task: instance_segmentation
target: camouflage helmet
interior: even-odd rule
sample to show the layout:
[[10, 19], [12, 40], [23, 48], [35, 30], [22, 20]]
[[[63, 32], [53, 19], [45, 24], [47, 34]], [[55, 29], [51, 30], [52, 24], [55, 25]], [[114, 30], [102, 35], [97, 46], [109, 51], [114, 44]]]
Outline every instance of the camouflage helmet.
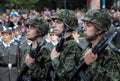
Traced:
[[76, 17], [73, 11], [66, 9], [60, 9], [59, 11], [58, 9], [54, 16], [50, 17], [54, 20], [54, 19], [58, 19], [64, 22], [65, 25], [71, 29], [75, 30], [75, 28], [76, 30], [78, 26], [78, 22]]
[[31, 26], [35, 27], [39, 29], [39, 33], [42, 35], [44, 35], [48, 33], [49, 29], [49, 25], [47, 21], [43, 19], [38, 16], [34, 16], [33, 18], [26, 22], [26, 25], [33, 25]]
[[85, 15], [83, 19], [83, 21], [92, 23], [99, 29], [103, 29], [101, 30], [105, 31], [109, 30], [109, 28], [111, 24], [111, 17], [108, 13], [101, 9], [98, 9], [94, 10], [89, 10]]

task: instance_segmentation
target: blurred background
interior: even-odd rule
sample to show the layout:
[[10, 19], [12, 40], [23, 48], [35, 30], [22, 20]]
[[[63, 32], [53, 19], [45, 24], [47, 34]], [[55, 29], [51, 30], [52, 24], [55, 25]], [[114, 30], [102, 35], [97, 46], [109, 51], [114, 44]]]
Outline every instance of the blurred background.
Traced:
[[13, 9], [27, 10], [36, 9], [34, 10], [40, 11], [44, 9], [46, 7], [50, 9], [50, 10], [60, 8], [65, 8], [74, 10], [76, 9], [80, 9], [86, 11], [88, 9], [93, 8], [97, 8], [95, 7], [100, 8], [105, 8], [109, 9], [114, 8], [120, 8], [120, 0], [0, 0], [0, 12], [3, 12], [7, 10], [5, 9], [11, 9], [15, 8]]

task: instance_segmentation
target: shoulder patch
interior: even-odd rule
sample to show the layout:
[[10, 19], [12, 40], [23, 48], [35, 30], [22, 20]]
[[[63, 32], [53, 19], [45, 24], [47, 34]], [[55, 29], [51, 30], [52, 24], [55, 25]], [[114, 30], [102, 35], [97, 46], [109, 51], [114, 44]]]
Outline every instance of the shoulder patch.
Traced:
[[14, 45], [18, 45], [18, 43], [16, 42], [11, 43]]

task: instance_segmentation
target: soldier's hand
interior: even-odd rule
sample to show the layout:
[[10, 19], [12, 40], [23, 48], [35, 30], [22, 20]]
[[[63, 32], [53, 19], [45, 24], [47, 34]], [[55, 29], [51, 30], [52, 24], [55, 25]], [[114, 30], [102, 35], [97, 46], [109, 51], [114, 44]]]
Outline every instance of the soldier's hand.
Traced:
[[25, 59], [25, 62], [27, 66], [31, 66], [29, 65], [35, 61], [35, 59], [30, 57], [29, 54], [28, 54]]
[[53, 49], [50, 56], [52, 61], [54, 58], [58, 58], [60, 55], [60, 53], [56, 51], [56, 49], [54, 47]]
[[90, 49], [85, 53], [84, 58], [84, 62], [87, 64], [89, 64], [94, 61], [98, 58], [97, 54], [93, 54], [92, 51], [92, 49]]

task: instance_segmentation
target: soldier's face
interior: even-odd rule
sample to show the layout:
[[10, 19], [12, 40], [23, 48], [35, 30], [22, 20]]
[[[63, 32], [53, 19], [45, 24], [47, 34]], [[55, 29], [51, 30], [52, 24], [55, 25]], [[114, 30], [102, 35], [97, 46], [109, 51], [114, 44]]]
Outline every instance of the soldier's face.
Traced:
[[4, 42], [8, 42], [12, 39], [11, 38], [12, 35], [8, 33], [3, 33], [2, 35], [2, 39]]
[[57, 19], [53, 20], [55, 21], [52, 21], [51, 25], [54, 29], [54, 33], [57, 35], [59, 35], [63, 32], [64, 28], [64, 23], [61, 21]]
[[92, 24], [87, 22], [84, 22], [83, 25], [83, 29], [84, 35], [88, 38], [90, 38], [95, 35], [96, 31], [96, 27]]
[[37, 30], [38, 29], [32, 26], [29, 26], [27, 29], [27, 33], [26, 37], [30, 40], [34, 39], [38, 34]]

